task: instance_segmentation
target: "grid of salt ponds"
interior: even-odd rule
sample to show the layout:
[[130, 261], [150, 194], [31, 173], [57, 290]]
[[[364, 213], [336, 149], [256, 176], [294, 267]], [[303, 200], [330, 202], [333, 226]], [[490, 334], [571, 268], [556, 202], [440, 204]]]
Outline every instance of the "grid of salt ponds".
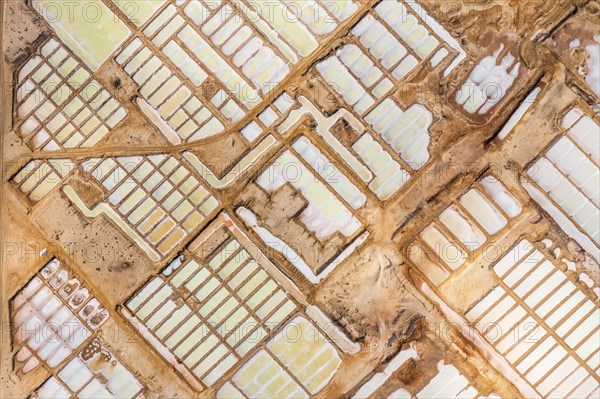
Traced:
[[142, 393], [143, 387], [131, 372], [108, 350], [104, 347], [98, 339], [93, 339], [83, 348], [77, 356], [72, 358], [63, 368], [48, 379], [43, 385], [38, 388], [32, 398], [38, 399], [77, 399], [136, 398], [140, 399], [144, 397]]
[[[416, 104], [404, 111], [388, 96], [393, 87], [422, 62], [429, 57], [436, 48], [448, 54], [445, 48], [440, 48], [441, 39], [436, 38], [404, 4], [392, 1], [385, 1], [376, 6], [374, 12], [364, 17], [352, 31], [349, 44], [344, 45], [332, 56], [318, 64], [316, 68], [321, 75], [354, 111], [365, 120], [378, 135], [384, 139], [388, 153], [398, 152], [403, 169], [411, 171], [420, 169], [429, 159], [428, 145], [430, 140], [428, 130], [433, 120], [431, 112], [421, 105]], [[395, 174], [404, 173], [395, 169]]]
[[[193, 22], [195, 27], [200, 35], [194, 39], [203, 42], [202, 48], [209, 47], [203, 51], [210, 52], [211, 59], [204, 60], [211, 63], [206, 65], [225, 86], [248, 108], [260, 100], [258, 92], [267, 93], [285, 77], [289, 74], [290, 70], [283, 56], [262, 40], [260, 35], [252, 29], [251, 24], [229, 4], [224, 4], [213, 13], [198, 1], [190, 1], [182, 8], [184, 12]], [[239, 75], [238, 71], [245, 76], [246, 81]], [[186, 42], [190, 51], [194, 49]], [[227, 59], [231, 60], [233, 67], [228, 63]]]
[[352, 148], [373, 174], [374, 178], [369, 181], [369, 189], [373, 191], [381, 200], [387, 200], [403, 186], [410, 177], [410, 174], [404, 169], [400, 165], [383, 147], [381, 144], [376, 141], [370, 133], [366, 132], [352, 145]]
[[[168, 5], [158, 12], [162, 3], [149, 5], [142, 1], [142, 20], [135, 20], [140, 27], [144, 26], [142, 34], [152, 41], [151, 47], [146, 45], [137, 37], [117, 56], [117, 60], [140, 86], [140, 94], [180, 138], [185, 141], [194, 141], [220, 133], [229, 122], [236, 122], [261, 101], [261, 95], [270, 92], [290, 72], [289, 63], [281, 51], [281, 46], [288, 48], [284, 38], [298, 39], [298, 30], [301, 24], [290, 24], [277, 13], [285, 11], [287, 15], [300, 10], [296, 4], [265, 3], [258, 14], [252, 7], [240, 2], [230, 3], [196, 0]], [[332, 18], [319, 3], [304, 2], [301, 15], [303, 19], [309, 12], [322, 11], [313, 22], [325, 29], [334, 19], [323, 22], [323, 18]], [[333, 9], [338, 10], [337, 15], [347, 19], [358, 7], [349, 0], [335, 1]], [[196, 93], [204, 83], [214, 84], [219, 89], [204, 101]], [[275, 15], [266, 22], [261, 13], [270, 7]], [[144, 22], [157, 12], [149, 23]], [[179, 141], [168, 137], [175, 145]], [[276, 31], [269, 24], [277, 25]], [[264, 42], [263, 37], [268, 38], [269, 42]]]
[[236, 373], [231, 380], [225, 383], [217, 393], [217, 399], [274, 398], [310, 398], [324, 388], [336, 372], [341, 363], [341, 359], [335, 348], [315, 326], [302, 316], [298, 316], [289, 323]]
[[66, 159], [49, 159], [47, 160], [33, 160], [27, 163], [11, 180], [29, 199], [35, 202], [39, 201], [43, 198], [53, 189], [75, 168], [75, 164], [71, 161]]
[[[305, 137], [301, 137], [292, 145], [292, 149], [286, 151], [257, 179], [257, 183], [268, 192], [272, 193], [287, 183], [299, 190], [307, 201], [308, 205], [302, 213], [300, 218], [306, 227], [316, 235], [319, 240], [323, 240], [338, 232], [347, 237], [353, 236], [361, 228], [361, 222], [354, 216], [352, 211], [360, 208], [366, 203], [366, 196], [337, 169], [316, 146]], [[334, 193], [338, 194], [339, 198]]]
[[[183, 51], [176, 42], [172, 41], [165, 47], [169, 53], [173, 55], [175, 67], [169, 65], [143, 44], [140, 39], [136, 38], [117, 56], [116, 60], [140, 87], [139, 93], [178, 136], [183, 141], [195, 141], [221, 133], [224, 129], [223, 122], [220, 117], [219, 105], [224, 105], [226, 114], [231, 105], [236, 109], [236, 104], [229, 101], [225, 102], [224, 92], [219, 91], [208, 101], [204, 102], [192, 91], [195, 85], [200, 85], [206, 78], [205, 73]], [[178, 62], [184, 77], [188, 77], [189, 83], [176, 74]], [[174, 145], [179, 142], [167, 137]]]
[[351, 32], [350, 39], [351, 43], [342, 47], [335, 56], [320, 64], [317, 68], [326, 79], [360, 115], [367, 110], [380, 98], [393, 88], [393, 82], [400, 81], [433, 53], [443, 41], [428, 31], [427, 27], [402, 3], [395, 1], [385, 1], [376, 6], [373, 12], [366, 15]]
[[89, 171], [107, 192], [108, 202], [150, 245], [164, 255], [170, 252], [176, 245], [182, 241], [216, 210], [219, 205], [218, 201], [193, 174], [185, 164], [173, 156], [158, 154], [159, 155], [119, 157], [102, 159], [94, 158], [83, 163], [84, 170]]
[[414, 241], [409, 254], [410, 259], [433, 284], [439, 285], [471, 258], [471, 254], [500, 233], [511, 220], [521, 213], [523, 207], [495, 177], [488, 175], [476, 184], [439, 215], [437, 219], [421, 232], [418, 239]]
[[[169, 83], [175, 85], [173, 99], [169, 102], [165, 101], [169, 93], [161, 91], [161, 95], [153, 96], [153, 105], [159, 108], [161, 117], [167, 119], [171, 128], [176, 129], [180, 137], [185, 139], [194, 134], [193, 140], [219, 133], [224, 128], [218, 118], [210, 118], [211, 112], [205, 108], [197, 97], [190, 97], [184, 110], [175, 110], [174, 104], [191, 93], [188, 89], [180, 87], [177, 78], [171, 75]], [[216, 33], [211, 37], [223, 39], [226, 32], [233, 36], [223, 45], [230, 50], [234, 44], [252, 44], [245, 52], [251, 57], [246, 64], [263, 66], [268, 65], [272, 71], [272, 58], [264, 59], [265, 51], [271, 55], [272, 51], [266, 47], [255, 54], [256, 36], [251, 41], [247, 38], [240, 42], [248, 33], [250, 28], [246, 26], [241, 27], [237, 22], [242, 18], [238, 15], [230, 19], [230, 23], [216, 29], [221, 16], [225, 21], [234, 12], [228, 5], [218, 9], [220, 2], [210, 1], [204, 5], [199, 2], [192, 2], [185, 7], [185, 14], [195, 22], [206, 19], [216, 9], [211, 25]], [[208, 76], [182, 49], [175, 41], [171, 40], [163, 49], [166, 54], [196, 86]], [[124, 13], [131, 16], [133, 22], [141, 27], [164, 5], [165, 1], [141, 1], [136, 3], [135, 14], [131, 15], [131, 4], [122, 1], [114, 0]], [[135, 77], [138, 84], [149, 83], [148, 90], [155, 90], [169, 75], [165, 68], [157, 69], [163, 65], [158, 63], [158, 59], [152, 59], [152, 65]], [[158, 36], [154, 30], [159, 28], [161, 20], [164, 24], [175, 15], [175, 9], [170, 5], [144, 32]], [[124, 63], [130, 55], [141, 47], [141, 42], [136, 38], [117, 60]], [[219, 91], [211, 100], [208, 108], [216, 104], [221, 105], [227, 97], [225, 91]], [[226, 117], [230, 118], [237, 109], [229, 100], [221, 109]], [[166, 33], [163, 32], [162, 38], [155, 38], [155, 44], [160, 45]], [[241, 90], [246, 98], [249, 90], [254, 90], [248, 86]], [[158, 72], [150, 83], [146, 79]], [[174, 24], [170, 23], [164, 29], [172, 29]], [[261, 76], [264, 71], [251, 71]], [[177, 2], [178, 7], [183, 7], [184, 2]], [[142, 50], [144, 55], [149, 55], [149, 50]], [[347, 1], [343, 1], [342, 8], [347, 7]], [[265, 115], [263, 119], [268, 120], [272, 115]], [[268, 83], [272, 84], [273, 80], [271, 75]], [[228, 78], [229, 70], [223, 77]], [[135, 60], [140, 63], [145, 60]], [[253, 125], [249, 130], [255, 130]], [[255, 133], [249, 132], [249, 136]], [[214, 65], [218, 70], [218, 65]], [[239, 118], [239, 113], [235, 119]]]
[[[197, 87], [208, 78], [209, 74], [213, 75], [226, 91], [226, 97], [231, 100], [229, 107], [233, 110], [227, 117], [233, 121], [239, 120], [244, 114], [246, 109], [252, 108], [253, 103], [259, 102], [260, 98], [255, 88], [232, 67], [224, 56], [228, 53], [233, 56], [233, 62], [236, 67], [245, 71], [247, 76], [254, 77], [264, 71], [255, 69], [263, 63], [250, 57], [254, 52], [241, 49], [234, 55], [234, 51], [243, 43], [244, 31], [252, 37], [253, 33], [241, 16], [234, 16], [234, 10], [227, 4], [223, 4], [213, 15], [202, 1], [191, 1], [187, 5], [179, 4], [179, 8], [171, 4], [161, 12], [142, 32], [183, 72], [184, 72]], [[254, 44], [254, 50], [259, 52], [253, 57], [257, 57], [264, 52], [269, 52], [273, 68], [271, 74], [286, 66], [270, 48], [265, 46], [260, 39], [254, 35], [250, 40], [250, 45]], [[240, 36], [232, 38], [232, 44], [226, 47], [230, 35], [240, 27]], [[258, 86], [266, 81], [257, 82]], [[289, 72], [287, 68], [282, 74]], [[228, 108], [220, 112], [225, 113]], [[193, 54], [192, 58], [187, 54]]]
[[572, 398], [596, 398], [600, 392], [600, 310], [595, 302], [589, 298], [557, 267], [532, 244], [523, 239], [492, 268], [501, 281], [497, 286], [466, 312], [466, 318], [506, 360], [522, 378], [528, 382], [541, 397]]
[[[264, 340], [285, 320], [296, 311], [296, 305], [260, 262], [264, 255], [253, 257], [257, 252], [256, 247], [245, 246], [247, 239], [241, 237], [240, 232], [221, 220], [208, 227], [206, 231], [190, 245], [190, 250], [176, 259], [160, 274], [153, 278], [126, 303], [125, 314], [142, 334], [184, 377], [192, 385], [199, 389], [213, 385], [227, 372], [247, 359], [251, 351]], [[216, 241], [221, 234], [226, 236], [216, 249], [209, 246], [198, 249], [199, 243]]]
[[[403, 164], [410, 170], [419, 170], [429, 158], [428, 146], [430, 141], [428, 129], [433, 120], [431, 112], [420, 104], [416, 104], [404, 111], [390, 98], [386, 97], [384, 92], [376, 90], [371, 92], [376, 96], [378, 103], [367, 93], [368, 88], [362, 83], [356, 84], [357, 80], [344, 69], [342, 63], [334, 56], [317, 65], [317, 69], [328, 83], [341, 94], [347, 104], [353, 107], [357, 112], [388, 145], [395, 152], [401, 155]], [[361, 68], [363, 79], [370, 79], [378, 74], [373, 72], [376, 67]], [[352, 45], [348, 45], [337, 52], [343, 61], [351, 49], [357, 49]], [[346, 86], [349, 91], [341, 92]], [[390, 83], [389, 88], [394, 87]]]
[[343, 99], [350, 106], [361, 116], [373, 107], [376, 101], [384, 97], [387, 92], [393, 88], [393, 83], [385, 77], [380, 68], [373, 63], [355, 44], [348, 44], [337, 50], [336, 54], [316, 65], [317, 70], [325, 80]]
[[62, 267], [58, 259], [52, 259], [27, 284], [11, 301], [11, 311], [13, 327], [13, 338], [16, 349], [15, 361], [19, 364], [23, 373], [27, 374], [43, 363], [50, 368], [56, 368], [84, 343], [93, 338], [95, 332], [108, 318], [109, 314], [84, 286], [80, 280]]
[[[325, 117], [319, 109], [309, 100], [304, 97], [300, 96], [299, 100], [303, 107], [291, 111], [287, 120], [278, 128], [280, 132], [289, 131], [290, 122], [295, 123], [306, 113], [310, 114], [317, 123], [316, 131], [323, 139], [356, 174], [378, 198], [384, 201], [393, 196], [410, 178], [410, 173], [403, 169], [400, 165], [380, 143], [376, 141], [371, 133], [365, 130], [360, 121], [353, 115], [342, 109], [330, 117]], [[356, 134], [356, 139], [351, 146], [351, 150], [346, 148], [333, 133], [331, 129], [335, 129], [335, 124], [342, 119], [347, 122], [350, 127]]]
[[335, 55], [317, 65], [317, 69], [323, 77], [359, 115], [363, 115], [388, 93], [394, 86], [394, 82], [399, 82], [412, 71], [427, 60], [436, 49], [436, 66], [449, 52], [441, 45], [444, 41], [428, 30], [425, 24], [416, 15], [412, 9], [408, 8], [402, 3], [393, 0], [381, 2], [353, 28], [349, 37], [350, 43], [340, 48]]
[[253, 142], [271, 127], [283, 119], [287, 112], [295, 102], [287, 93], [283, 93], [273, 101], [273, 103], [259, 114], [257, 118], [248, 123], [240, 132], [248, 142]]
[[358, 9], [358, 5], [351, 0], [271, 0], [256, 2], [241, 0], [232, 0], [235, 5], [254, 25], [291, 63], [296, 64], [300, 59], [308, 56], [318, 48], [318, 43], [332, 33], [339, 23], [349, 19]]
[[[577, 227], [585, 232], [598, 248], [600, 245], [600, 222], [597, 216], [600, 211], [600, 179], [599, 174], [600, 166], [600, 125], [578, 108], [574, 108], [563, 118], [562, 127], [565, 132], [560, 137], [537, 162], [530, 167], [527, 172], [536, 185], [544, 192], [544, 196], [570, 218]], [[545, 208], [550, 208], [544, 203], [540, 204]], [[558, 220], [554, 213], [549, 211], [554, 218]]]
[[125, 110], [92, 76], [90, 71], [76, 59], [70, 51], [51, 37], [39, 50], [19, 71], [15, 107], [20, 124], [17, 129], [19, 133], [31, 149], [48, 151], [84, 147], [92, 147], [105, 137], [110, 129], [114, 128], [127, 114]]
[[481, 115], [485, 114], [493, 107], [502, 100], [510, 90], [519, 72], [521, 63], [509, 52], [500, 59], [504, 49], [504, 43], [493, 54], [485, 57], [475, 67], [466, 81], [456, 95], [456, 102], [464, 108], [468, 113]]
[[399, 389], [388, 396], [388, 399], [412, 399], [413, 397], [417, 399], [445, 399], [450, 398], [473, 399], [480, 397], [478, 390], [471, 385], [467, 378], [463, 376], [455, 366], [441, 362], [438, 366], [439, 371], [427, 384], [423, 389], [413, 396], [409, 392], [402, 388]]
[[388, 98], [383, 101], [379, 104], [365, 117], [365, 121], [372, 126], [373, 130], [379, 134], [391, 148], [399, 154], [406, 165], [412, 170], [419, 170], [428, 160], [430, 156], [428, 150], [428, 146], [430, 141], [428, 128], [432, 124], [433, 118], [431, 112], [426, 108], [419, 104], [415, 104], [403, 112], [393, 100]]
[[328, 34], [333, 32], [339, 23], [349, 18], [352, 14], [358, 10], [358, 6], [351, 0], [310, 0], [306, 1], [302, 0], [283, 0], [282, 3], [290, 9], [296, 17], [300, 19], [310, 30], [316, 36]]

